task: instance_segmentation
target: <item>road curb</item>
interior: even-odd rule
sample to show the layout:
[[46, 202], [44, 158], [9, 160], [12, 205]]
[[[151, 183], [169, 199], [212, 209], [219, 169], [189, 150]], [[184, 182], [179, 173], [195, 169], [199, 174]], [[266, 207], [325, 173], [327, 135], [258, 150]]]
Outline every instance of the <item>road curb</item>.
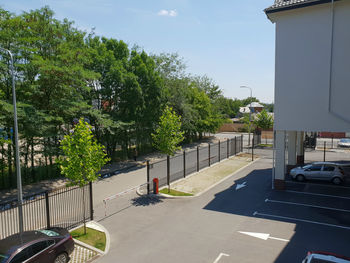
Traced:
[[200, 196], [223, 182], [233, 176], [237, 173], [250, 166], [261, 159], [262, 158], [256, 158], [255, 160], [240, 168], [234, 172], [227, 176], [222, 179], [208, 188], [199, 193], [193, 196], [196, 197]]
[[[107, 254], [110, 248], [110, 239], [111, 241], [110, 235], [107, 229], [103, 226], [95, 221], [90, 221], [86, 223], [86, 227], [88, 227], [101, 232], [105, 233], [106, 239], [106, 244], [105, 251], [103, 251], [94, 247], [83, 242], [73, 238], [76, 243], [81, 246], [89, 249], [94, 251], [99, 254], [103, 256], [103, 255]], [[70, 232], [75, 230], [83, 226], [83, 224], [80, 225], [70, 230]]]
[[[225, 177], [219, 181], [212, 185], [208, 188], [197, 194], [192, 196], [174, 196], [161, 193], [157, 194], [152, 194], [146, 195], [148, 194], [143, 194], [139, 191], [140, 189], [139, 187], [136, 191], [139, 196], [143, 196], [158, 197], [160, 196], [167, 199], [188, 199], [198, 197], [210, 190], [221, 183], [233, 176], [237, 173], [253, 164], [261, 159], [262, 158], [257, 158], [252, 162], [251, 162]], [[185, 178], [183, 178], [175, 182], [178, 182], [196, 174], [199, 173], [199, 172], [196, 172]], [[200, 171], [201, 172], [202, 171], [209, 168], [213, 167], [214, 165], [210, 167], [207, 167], [204, 169]], [[160, 188], [163, 189], [167, 186]], [[214, 164], [217, 165], [221, 163], [219, 163]]]

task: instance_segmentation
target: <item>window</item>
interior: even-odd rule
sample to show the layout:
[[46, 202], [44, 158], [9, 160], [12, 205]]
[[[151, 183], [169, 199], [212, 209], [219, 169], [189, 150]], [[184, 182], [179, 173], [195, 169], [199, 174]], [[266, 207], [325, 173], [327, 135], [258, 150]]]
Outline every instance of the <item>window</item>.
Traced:
[[309, 164], [310, 165], [306, 165], [301, 168], [305, 169], [308, 169], [313, 166]]
[[42, 251], [48, 247], [48, 244], [46, 240], [45, 241], [41, 241], [36, 243], [31, 246], [32, 248], [33, 255], [40, 253]]
[[321, 171], [322, 166], [312, 166], [308, 169], [311, 171]]
[[335, 167], [333, 166], [324, 166], [323, 171], [334, 171], [335, 169]]
[[21, 263], [26, 260], [33, 256], [34, 254], [33, 255], [31, 247], [31, 246], [24, 249], [15, 256], [11, 261], [11, 263]]
[[60, 235], [56, 232], [51, 230], [37, 230], [40, 232], [47, 235], [48, 236], [52, 237], [54, 236], [58, 236]]

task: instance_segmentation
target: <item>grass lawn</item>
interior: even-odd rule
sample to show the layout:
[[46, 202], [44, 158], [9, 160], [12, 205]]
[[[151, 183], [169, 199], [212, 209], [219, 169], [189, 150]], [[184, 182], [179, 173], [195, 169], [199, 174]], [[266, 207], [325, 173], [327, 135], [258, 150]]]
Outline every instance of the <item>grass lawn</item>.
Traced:
[[161, 193], [170, 195], [175, 196], [193, 196], [193, 194], [183, 192], [172, 189], [171, 188], [169, 193], [168, 191], [168, 188], [163, 188], [163, 189], [159, 191]]
[[87, 227], [86, 230], [86, 235], [84, 235], [84, 227], [81, 227], [71, 232], [72, 237], [80, 241], [99, 249], [103, 251], [105, 250], [106, 242], [106, 238], [105, 233]]
[[257, 146], [264, 147], [271, 147], [272, 149], [273, 145], [274, 144], [260, 144]]

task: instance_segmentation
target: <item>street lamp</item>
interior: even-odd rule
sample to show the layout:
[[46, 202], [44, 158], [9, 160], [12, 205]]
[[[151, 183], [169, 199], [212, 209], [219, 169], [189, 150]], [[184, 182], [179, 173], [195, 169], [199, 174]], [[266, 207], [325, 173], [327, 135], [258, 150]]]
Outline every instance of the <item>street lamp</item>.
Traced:
[[250, 102], [249, 117], [248, 135], [248, 146], [250, 146], [250, 140], [251, 124], [251, 110], [252, 94], [252, 89], [250, 87], [246, 86], [240, 86], [240, 88], [246, 88], [250, 90]]
[[19, 228], [21, 234], [23, 231], [23, 212], [22, 205], [23, 201], [22, 190], [21, 173], [20, 168], [20, 159], [19, 152], [18, 133], [17, 116], [16, 97], [15, 86], [14, 65], [13, 56], [10, 50], [5, 49], [0, 47], [0, 50], [9, 54], [10, 58], [10, 69], [12, 77], [12, 90], [13, 102], [14, 120], [15, 142], [16, 148], [15, 146], [16, 152], [16, 169], [17, 179], [18, 201], [18, 206], [19, 224]]

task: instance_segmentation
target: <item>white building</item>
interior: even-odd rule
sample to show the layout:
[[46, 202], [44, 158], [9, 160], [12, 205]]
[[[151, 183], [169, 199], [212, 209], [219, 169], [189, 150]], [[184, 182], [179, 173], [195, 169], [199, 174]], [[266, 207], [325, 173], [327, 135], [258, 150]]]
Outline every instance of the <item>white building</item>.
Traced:
[[[304, 131], [317, 132], [325, 131], [340, 132], [350, 132], [350, 0], [275, 0], [275, 4], [264, 10], [268, 17], [276, 26], [275, 94], [275, 128], [276, 134], [275, 188], [284, 188], [286, 165], [294, 165], [298, 162], [303, 162], [304, 151], [302, 145]], [[288, 158], [285, 162], [285, 143], [288, 137]]]

